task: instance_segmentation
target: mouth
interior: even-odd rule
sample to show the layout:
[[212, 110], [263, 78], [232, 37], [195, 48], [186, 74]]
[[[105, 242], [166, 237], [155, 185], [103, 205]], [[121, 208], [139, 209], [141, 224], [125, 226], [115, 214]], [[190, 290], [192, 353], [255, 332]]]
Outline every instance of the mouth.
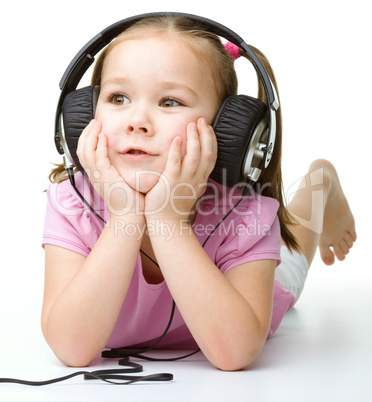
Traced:
[[133, 147], [129, 147], [122, 152], [120, 153], [124, 156], [131, 158], [142, 158], [154, 156], [156, 155], [144, 149], [138, 147], [134, 148]]
[[146, 154], [148, 153], [139, 149], [131, 149], [126, 153], [133, 155], [139, 155]]

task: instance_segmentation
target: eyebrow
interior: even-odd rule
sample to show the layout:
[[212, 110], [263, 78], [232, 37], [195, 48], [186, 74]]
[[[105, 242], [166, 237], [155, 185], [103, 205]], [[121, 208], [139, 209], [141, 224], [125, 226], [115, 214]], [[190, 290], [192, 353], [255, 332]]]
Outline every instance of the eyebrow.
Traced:
[[198, 97], [198, 94], [190, 87], [186, 84], [184, 84], [179, 82], [165, 81], [164, 81], [160, 83], [162, 87], [163, 88], [167, 90], [179, 89], [183, 90], [187, 92], [194, 97]]
[[116, 77], [118, 78], [114, 78], [108, 79], [101, 84], [101, 88], [102, 87], [109, 85], [124, 85], [128, 83], [130, 81], [123, 77]]
[[[165, 90], [175, 90], [179, 89], [188, 92], [191, 96], [195, 97], [199, 97], [198, 96], [197, 92], [192, 89], [191, 87], [186, 84], [180, 82], [168, 81], [161, 81], [160, 83], [160, 87]], [[113, 85], [127, 85], [131, 81], [123, 77], [118, 77], [114, 78], [108, 79], [100, 86], [103, 87]]]

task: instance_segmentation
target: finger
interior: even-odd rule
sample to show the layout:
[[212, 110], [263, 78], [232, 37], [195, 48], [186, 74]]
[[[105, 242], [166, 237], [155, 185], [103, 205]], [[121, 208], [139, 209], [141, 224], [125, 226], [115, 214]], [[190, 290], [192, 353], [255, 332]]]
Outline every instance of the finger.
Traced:
[[82, 160], [84, 156], [83, 153], [84, 153], [86, 138], [88, 134], [94, 123], [94, 120], [91, 120], [89, 124], [84, 129], [79, 137], [78, 142], [77, 150], [76, 152], [81, 164], [82, 164]]
[[164, 173], [171, 176], [171, 177], [175, 177], [179, 176], [181, 168], [182, 156], [181, 157], [182, 138], [180, 137], [175, 137], [172, 142], [168, 153], [168, 157]]
[[78, 148], [82, 149], [85, 148], [85, 145], [88, 138], [91, 134], [94, 127], [95, 127], [96, 122], [93, 118], [89, 123], [84, 129], [79, 137], [78, 144]]
[[187, 131], [186, 153], [183, 159], [182, 168], [183, 169], [182, 173], [186, 176], [193, 176], [198, 169], [200, 163], [201, 151], [200, 139], [199, 136], [198, 129], [195, 123], [188, 124]]
[[199, 119], [198, 124], [199, 131], [200, 135], [201, 153], [200, 171], [205, 173], [208, 177], [212, 171], [215, 165], [217, 157], [217, 141], [216, 136], [211, 126], [208, 125], [205, 119]]
[[96, 166], [98, 170], [104, 170], [109, 168], [110, 166], [110, 162], [108, 156], [108, 140], [106, 135], [102, 133], [100, 133], [98, 137], [98, 140], [96, 152]]
[[96, 152], [98, 140], [98, 136], [101, 130], [101, 125], [99, 121], [93, 120], [91, 125], [90, 123], [85, 130], [81, 147], [79, 159], [83, 159], [80, 162], [84, 168], [90, 169], [94, 170], [96, 163]]
[[101, 131], [101, 125], [99, 121], [93, 120], [93, 122], [92, 126], [89, 126], [85, 140], [85, 147], [87, 151], [95, 151], [97, 147], [98, 139], [98, 137]]
[[218, 152], [218, 144], [216, 135], [212, 126], [209, 126], [212, 138], [213, 148], [213, 150], [212, 148], [214, 162], [213, 166], [213, 168], [217, 160]]

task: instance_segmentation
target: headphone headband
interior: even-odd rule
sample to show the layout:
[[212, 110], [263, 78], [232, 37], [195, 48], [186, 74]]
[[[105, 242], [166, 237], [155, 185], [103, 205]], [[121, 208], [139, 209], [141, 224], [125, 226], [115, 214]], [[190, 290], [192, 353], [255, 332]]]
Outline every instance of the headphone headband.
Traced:
[[276, 122], [275, 111], [279, 108], [279, 103], [277, 94], [269, 76], [260, 60], [248, 44], [245, 43], [243, 39], [230, 29], [221, 24], [206, 18], [191, 14], [175, 12], [158, 12], [138, 15], [124, 19], [113, 24], [103, 30], [84, 45], [71, 61], [64, 73], [60, 81], [59, 85], [61, 92], [57, 107], [55, 127], [55, 142], [57, 150], [61, 154], [65, 153], [61, 145], [60, 120], [62, 106], [64, 99], [68, 93], [76, 89], [82, 77], [94, 61], [94, 56], [117, 36], [128, 28], [144, 18], [169, 16], [172, 17], [185, 17], [197, 22], [209, 31], [228, 40], [242, 49], [251, 57], [252, 63], [263, 85], [269, 106], [269, 135], [264, 163], [265, 167], [269, 164], [275, 140]]
[[68, 92], [75, 89], [86, 71], [94, 61], [94, 57], [100, 50], [111, 42], [114, 38], [134, 24], [144, 18], [168, 16], [174, 17], [178, 16], [188, 18], [198, 22], [202, 26], [206, 28], [211, 32], [228, 40], [244, 50], [252, 58], [253, 64], [264, 86], [269, 105], [275, 104], [277, 97], [270, 79], [263, 65], [252, 49], [244, 41], [241, 37], [227, 27], [212, 20], [192, 14], [173, 12], [160, 12], [158, 13], [148, 13], [135, 16], [124, 19], [113, 24], [103, 30], [83, 46], [70, 63], [63, 75], [59, 85], [61, 90], [67, 89]]

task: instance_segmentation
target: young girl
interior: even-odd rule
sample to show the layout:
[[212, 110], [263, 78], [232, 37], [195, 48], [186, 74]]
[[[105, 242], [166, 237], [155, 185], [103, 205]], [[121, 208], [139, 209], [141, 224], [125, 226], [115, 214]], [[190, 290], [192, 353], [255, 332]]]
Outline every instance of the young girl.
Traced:
[[[45, 287], [42, 317], [42, 329], [47, 342], [60, 360], [70, 366], [86, 366], [106, 347], [146, 348], [155, 344], [166, 328], [174, 299], [177, 308], [169, 330], [156, 347], [179, 349], [201, 349], [211, 363], [221, 370], [236, 370], [246, 367], [257, 357], [267, 337], [275, 332], [284, 314], [294, 305], [300, 294], [310, 265], [318, 245], [324, 262], [330, 264], [345, 257], [356, 238], [353, 219], [333, 166], [327, 161], [314, 161], [305, 177], [307, 185], [297, 193], [286, 210], [282, 197], [280, 161], [281, 147], [281, 118], [277, 111], [277, 137], [273, 160], [261, 176], [255, 192], [245, 197], [209, 238], [210, 233], [235, 205], [242, 192], [238, 187], [230, 189], [209, 179], [217, 157], [217, 142], [211, 123], [224, 98], [237, 93], [237, 80], [231, 55], [237, 56], [236, 49], [228, 54], [218, 37], [197, 26], [196, 22], [180, 17], [160, 17], [141, 20], [117, 37], [102, 53], [95, 67], [92, 83], [101, 87], [94, 118], [80, 136], [77, 154], [86, 174], [75, 173], [76, 186], [101, 219], [84, 204], [71, 186], [62, 167], [56, 168], [51, 175], [43, 243], [45, 248]], [[323, 190], [324, 203], [312, 210], [311, 191]], [[313, 217], [310, 228], [294, 222], [306, 218], [310, 212]], [[275, 84], [271, 68], [264, 56], [255, 48], [258, 54]], [[265, 101], [263, 89], [259, 86], [259, 98]]]

